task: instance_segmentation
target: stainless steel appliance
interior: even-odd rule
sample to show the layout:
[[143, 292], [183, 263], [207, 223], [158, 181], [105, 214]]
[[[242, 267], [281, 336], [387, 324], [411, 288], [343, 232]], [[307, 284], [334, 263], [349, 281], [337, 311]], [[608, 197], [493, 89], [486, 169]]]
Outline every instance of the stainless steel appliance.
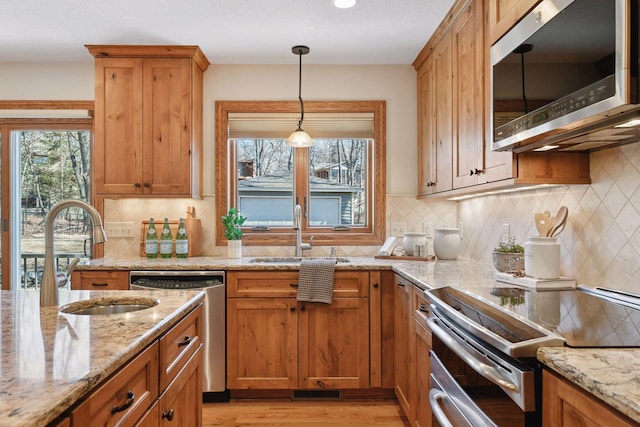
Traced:
[[493, 289], [475, 289], [469, 292], [449, 287], [437, 288], [424, 292], [432, 307], [426, 323], [432, 331], [431, 372], [429, 396], [436, 426], [541, 426], [541, 367], [534, 356], [539, 346], [608, 347], [640, 347], [640, 305], [635, 304], [640, 298], [620, 295], [618, 291], [581, 288], [577, 290], [553, 291], [536, 291], [522, 289], [497, 283]]
[[517, 152], [533, 149], [546, 145], [559, 145], [559, 149], [588, 150], [638, 139], [638, 127], [615, 127], [638, 116], [640, 106], [638, 96], [638, 52], [639, 48], [638, 11], [638, 0], [544, 0], [490, 48], [492, 112], [492, 141], [494, 150], [510, 149]]
[[226, 305], [225, 272], [221, 271], [130, 271], [130, 289], [137, 289], [154, 290], [166, 292], [178, 292], [184, 290], [201, 290], [205, 292], [203, 311], [203, 379], [202, 384], [204, 401], [224, 401], [229, 400], [229, 394], [226, 388]]

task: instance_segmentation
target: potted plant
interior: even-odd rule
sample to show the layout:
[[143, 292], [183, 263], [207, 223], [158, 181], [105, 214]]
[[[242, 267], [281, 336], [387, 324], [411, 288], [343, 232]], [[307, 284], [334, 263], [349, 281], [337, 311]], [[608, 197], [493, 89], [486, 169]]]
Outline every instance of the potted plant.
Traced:
[[228, 240], [227, 255], [230, 258], [240, 258], [242, 255], [241, 239], [243, 234], [242, 226], [246, 220], [235, 207], [231, 207], [229, 210], [227, 215], [222, 216], [222, 222], [225, 229], [225, 236]]
[[493, 259], [494, 267], [500, 272], [512, 272], [522, 270], [524, 270], [524, 247], [518, 243], [515, 238], [512, 237], [508, 242], [500, 242], [493, 252]]

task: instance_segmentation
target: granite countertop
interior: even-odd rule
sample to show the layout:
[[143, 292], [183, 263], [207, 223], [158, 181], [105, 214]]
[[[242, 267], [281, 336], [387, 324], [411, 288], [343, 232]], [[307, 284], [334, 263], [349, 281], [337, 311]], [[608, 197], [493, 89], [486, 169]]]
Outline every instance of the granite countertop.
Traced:
[[[300, 262], [253, 262], [257, 258], [276, 258], [274, 257], [254, 257], [232, 258], [208, 257], [192, 257], [185, 259], [172, 258], [168, 259], [149, 259], [142, 257], [132, 258], [103, 258], [88, 260], [77, 265], [76, 270], [178, 270], [297, 270]], [[338, 262], [335, 268], [339, 270], [367, 270], [390, 269], [398, 261], [386, 259], [378, 259], [371, 257], [346, 257], [350, 262]], [[426, 264], [428, 262], [420, 262]]]
[[142, 297], [158, 299], [158, 305], [136, 312], [108, 315], [73, 315], [60, 312], [58, 307], [39, 308], [39, 292], [28, 291], [0, 291], [0, 305], [2, 324], [0, 339], [1, 352], [0, 385], [0, 426], [45, 426], [87, 394], [141, 350], [165, 332], [203, 299], [205, 293], [197, 291], [174, 292], [170, 291], [60, 291], [60, 306], [89, 298], [113, 297], [138, 298]]
[[[640, 349], [619, 349], [552, 347], [543, 347], [538, 350], [537, 357], [546, 366], [636, 421], [640, 422]], [[455, 261], [437, 261], [433, 262], [381, 259], [370, 257], [348, 257], [351, 262], [337, 264], [337, 269], [392, 270], [422, 289], [445, 286], [451, 286], [472, 292], [485, 291], [495, 286], [495, 270], [491, 264], [467, 259], [459, 259]], [[107, 258], [92, 260], [77, 268], [81, 270], [151, 270], [155, 269], [180, 270], [288, 270], [299, 268], [297, 263], [254, 263], [250, 257], [238, 259], [206, 257], [196, 257], [183, 260], [169, 259], [148, 260], [142, 257], [126, 259]]]

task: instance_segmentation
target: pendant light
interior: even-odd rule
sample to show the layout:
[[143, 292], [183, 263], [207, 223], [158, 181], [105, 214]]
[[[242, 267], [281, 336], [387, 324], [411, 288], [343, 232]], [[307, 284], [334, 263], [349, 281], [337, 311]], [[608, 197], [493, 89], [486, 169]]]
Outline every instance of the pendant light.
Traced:
[[313, 146], [313, 141], [309, 135], [301, 128], [304, 117], [304, 106], [301, 94], [301, 85], [302, 63], [302, 55], [305, 55], [309, 53], [309, 48], [306, 46], [299, 45], [293, 47], [292, 51], [294, 54], [299, 56], [299, 98], [301, 110], [301, 114], [297, 129], [286, 139], [286, 144], [295, 148], [301, 148]]

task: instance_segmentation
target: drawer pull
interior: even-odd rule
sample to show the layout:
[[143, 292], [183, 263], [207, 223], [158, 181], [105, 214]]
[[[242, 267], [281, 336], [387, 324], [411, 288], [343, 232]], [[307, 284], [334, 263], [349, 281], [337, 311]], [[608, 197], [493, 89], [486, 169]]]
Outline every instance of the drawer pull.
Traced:
[[184, 339], [185, 340], [178, 343], [178, 347], [185, 346], [189, 345], [191, 341], [191, 338], [189, 336], [185, 336]]
[[290, 283], [289, 286], [292, 287], [298, 287], [298, 283]]
[[403, 287], [406, 285], [402, 282], [398, 281], [397, 284], [397, 286], [402, 287]]
[[175, 410], [171, 409], [168, 411], [163, 411], [162, 416], [163, 420], [165, 417], [168, 421], [172, 421], [174, 417], [174, 411]]
[[317, 380], [317, 383], [320, 388], [325, 388], [326, 386], [321, 380]]
[[419, 309], [420, 312], [424, 313], [428, 313], [429, 311], [427, 307], [423, 304], [420, 304]]
[[106, 287], [110, 284], [106, 283], [91, 283], [91, 286], [98, 287]]
[[135, 395], [132, 391], [128, 391], [127, 396], [127, 400], [124, 404], [120, 406], [116, 406], [112, 407], [111, 412], [112, 415], [125, 410], [129, 408], [133, 403], [135, 399]]

